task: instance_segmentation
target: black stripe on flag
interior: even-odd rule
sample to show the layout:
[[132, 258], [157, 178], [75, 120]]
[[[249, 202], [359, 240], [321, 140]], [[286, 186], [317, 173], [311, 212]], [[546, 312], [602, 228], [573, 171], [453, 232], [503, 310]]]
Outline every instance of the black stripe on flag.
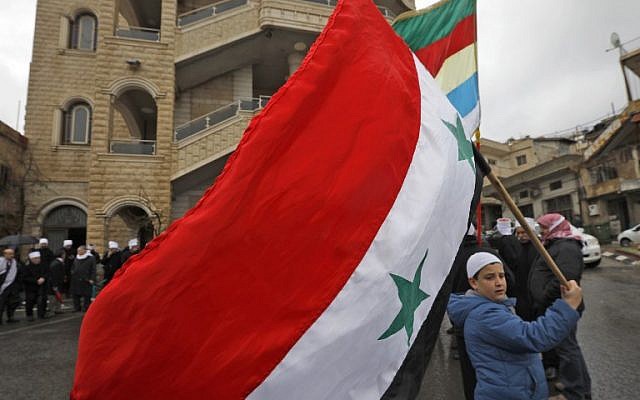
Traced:
[[[438, 337], [444, 315], [453, 286], [453, 281], [457, 271], [451, 270], [438, 293], [426, 320], [421, 327], [404, 361], [387, 390], [382, 397], [383, 400], [406, 400], [415, 399], [418, 394], [433, 350]], [[473, 198], [469, 212], [468, 227], [473, 220], [480, 197], [487, 164], [482, 165], [484, 160], [473, 145], [476, 174], [476, 179]]]

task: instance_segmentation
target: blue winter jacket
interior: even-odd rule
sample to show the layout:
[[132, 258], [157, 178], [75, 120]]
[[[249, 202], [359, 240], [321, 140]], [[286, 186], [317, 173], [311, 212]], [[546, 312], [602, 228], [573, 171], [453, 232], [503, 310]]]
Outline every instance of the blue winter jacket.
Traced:
[[540, 353], [554, 347], [567, 336], [579, 319], [579, 314], [563, 300], [557, 299], [543, 316], [532, 322], [526, 322], [512, 312], [516, 299], [509, 298], [500, 303], [494, 302], [469, 290], [465, 295], [451, 295], [448, 307], [448, 314], [456, 327], [463, 327], [467, 351], [476, 372], [477, 383], [474, 396], [476, 400], [491, 399], [501, 400], [548, 399], [548, 391]]

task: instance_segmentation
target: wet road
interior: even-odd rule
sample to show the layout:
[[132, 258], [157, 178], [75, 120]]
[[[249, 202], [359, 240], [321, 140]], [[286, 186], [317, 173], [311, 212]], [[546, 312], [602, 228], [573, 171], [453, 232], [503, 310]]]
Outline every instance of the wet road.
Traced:
[[[635, 400], [640, 398], [640, 267], [627, 266], [609, 259], [604, 259], [600, 267], [585, 271], [582, 282], [583, 292], [585, 296], [586, 310], [578, 326], [578, 338], [586, 360], [592, 380], [592, 394], [594, 400]], [[441, 330], [440, 339], [435, 347], [433, 357], [426, 374], [418, 399], [423, 400], [437, 400], [464, 399], [458, 361], [452, 358], [450, 352], [451, 335], [446, 335], [445, 330], [450, 326], [446, 317]]]
[[[594, 399], [619, 400], [632, 400], [640, 398], [640, 343], [636, 343], [640, 329], [640, 267], [628, 266], [606, 259], [599, 268], [586, 271], [583, 280], [587, 309], [578, 329], [578, 335], [592, 378]], [[72, 383], [78, 336], [82, 315], [66, 313], [53, 319], [29, 323], [22, 321], [17, 324], [0, 326], [0, 399], [67, 399]], [[451, 357], [449, 348], [452, 337], [444, 332], [449, 325], [446, 318], [419, 396], [420, 400], [455, 400], [463, 398], [458, 362]]]

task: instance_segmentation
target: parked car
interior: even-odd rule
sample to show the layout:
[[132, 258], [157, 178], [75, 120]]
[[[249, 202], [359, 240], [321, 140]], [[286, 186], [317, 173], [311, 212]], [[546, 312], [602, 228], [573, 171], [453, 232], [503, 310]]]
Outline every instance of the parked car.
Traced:
[[617, 240], [621, 246], [626, 247], [630, 245], [635, 242], [636, 243], [640, 242], [640, 225], [637, 225], [632, 228], [626, 230], [622, 232], [617, 236]]
[[597, 238], [591, 235], [584, 233], [584, 228], [577, 228], [571, 224], [571, 229], [573, 234], [577, 235], [582, 237], [582, 251], [584, 263], [586, 268], [595, 268], [600, 264], [602, 256], [601, 253], [601, 248], [599, 242]]

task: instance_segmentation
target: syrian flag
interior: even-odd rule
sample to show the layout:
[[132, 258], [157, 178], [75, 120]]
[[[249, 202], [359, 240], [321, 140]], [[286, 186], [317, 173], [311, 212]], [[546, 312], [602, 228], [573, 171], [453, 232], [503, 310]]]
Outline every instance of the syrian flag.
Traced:
[[441, 321], [443, 285], [466, 228], [477, 176], [472, 147], [459, 115], [428, 72], [396, 34], [370, 0], [340, 1], [327, 25], [298, 70], [251, 123], [237, 149], [214, 184], [194, 208], [128, 261], [92, 305], [82, 324], [72, 399], [368, 399], [392, 397], [399, 392], [410, 356], [424, 348], [425, 332], [437, 332]]

